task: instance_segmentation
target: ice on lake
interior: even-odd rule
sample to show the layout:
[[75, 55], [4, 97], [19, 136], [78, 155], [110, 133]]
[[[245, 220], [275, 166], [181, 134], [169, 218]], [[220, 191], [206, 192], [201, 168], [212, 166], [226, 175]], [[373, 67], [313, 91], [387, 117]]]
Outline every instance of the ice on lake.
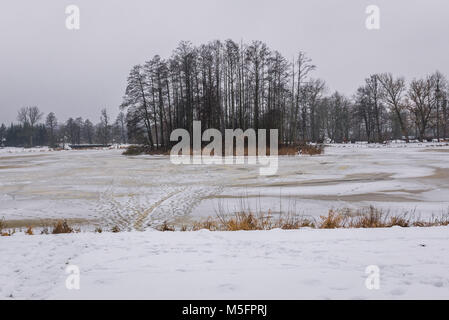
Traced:
[[180, 224], [187, 220], [216, 215], [219, 210], [229, 213], [249, 208], [253, 211], [292, 212], [299, 214], [315, 216], [326, 214], [329, 209], [342, 207], [357, 208], [373, 205], [396, 213], [413, 212], [419, 216], [439, 215], [449, 210], [449, 148], [435, 145], [422, 145], [388, 147], [388, 146], [337, 145], [326, 147], [325, 154], [318, 156], [280, 156], [278, 173], [273, 176], [261, 176], [257, 165], [176, 165], [171, 163], [168, 156], [123, 156], [121, 150], [61, 151], [39, 150], [35, 152], [0, 152], [0, 216], [8, 220], [64, 219], [78, 219], [103, 225], [119, 224], [129, 229], [141, 230], [164, 221]]

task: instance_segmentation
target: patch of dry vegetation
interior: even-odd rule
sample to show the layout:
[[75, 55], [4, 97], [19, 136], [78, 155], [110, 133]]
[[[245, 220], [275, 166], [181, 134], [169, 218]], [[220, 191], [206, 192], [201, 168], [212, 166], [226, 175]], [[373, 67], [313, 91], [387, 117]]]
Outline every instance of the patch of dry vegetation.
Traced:
[[3, 217], [0, 221], [0, 236], [10, 236], [15, 233], [15, 230], [3, 230], [7, 228], [7, 225]]
[[[319, 218], [307, 217], [290, 213], [273, 215], [270, 211], [266, 214], [260, 213], [254, 213], [250, 211], [243, 211], [230, 214], [219, 213], [214, 217], [209, 217], [203, 220], [193, 222], [189, 225], [183, 225], [180, 230], [183, 231], [194, 231], [205, 229], [212, 231], [266, 230], [270, 230], [278, 228], [286, 230], [306, 228], [323, 229], [352, 228], [387, 228], [395, 226], [404, 227], [424, 227], [445, 226], [449, 226], [449, 214], [438, 217], [433, 216], [426, 220], [418, 218], [415, 219], [412, 214], [406, 213], [399, 215], [392, 215], [388, 212], [372, 207], [355, 210], [348, 209], [330, 210], [327, 215], [320, 216]], [[160, 231], [175, 231], [175, 227], [169, 226], [166, 221], [162, 226], [156, 229]]]
[[[268, 230], [277, 229], [292, 230], [304, 228], [323, 229], [360, 228], [388, 228], [396, 226], [403, 227], [426, 227], [449, 226], [449, 212], [438, 216], [432, 216], [426, 219], [416, 218], [414, 213], [391, 214], [387, 211], [370, 206], [371, 207], [353, 210], [346, 208], [329, 210], [327, 214], [317, 218], [296, 214], [291, 211], [284, 214], [273, 214], [270, 210], [266, 213], [261, 211], [253, 212], [248, 208], [240, 210], [234, 213], [228, 213], [221, 207], [215, 217], [209, 217], [205, 219], [185, 223], [179, 228], [167, 221], [154, 228], [163, 232], [186, 231], [197, 231], [203, 229], [214, 231], [237, 231]], [[69, 225], [66, 220], [59, 220], [50, 227], [46, 226], [41, 230], [40, 234], [60, 234], [80, 232]], [[16, 233], [16, 229], [7, 228], [7, 224], [4, 219], [0, 219], [0, 236], [11, 236]], [[34, 227], [30, 226], [25, 229], [25, 235], [35, 235]], [[110, 231], [114, 233], [123, 232], [116, 224]], [[102, 227], [96, 227], [94, 233], [103, 233]]]
[[67, 224], [69, 223], [65, 220], [58, 220], [53, 226], [52, 234], [58, 234], [69, 233], [73, 233], [74, 231], [74, 229]]
[[112, 233], [116, 233], [121, 232], [121, 229], [116, 225], [112, 227], [111, 231]]
[[156, 228], [157, 230], [162, 231], [175, 231], [175, 227], [170, 225], [169, 225], [167, 221], [164, 221], [164, 222], [160, 227]]
[[[280, 144], [278, 147], [278, 155], [285, 155], [292, 156], [300, 154], [305, 155], [321, 155], [324, 151], [324, 145], [320, 144], [294, 143], [296, 144]], [[131, 156], [136, 155], [170, 155], [170, 148], [151, 148], [148, 146], [130, 145], [123, 153], [123, 155]], [[248, 156], [249, 150], [247, 145], [245, 144], [244, 151], [243, 149], [244, 156]], [[266, 155], [269, 156], [270, 154], [270, 147], [268, 144], [266, 147]], [[236, 156], [237, 152], [236, 148], [234, 147], [233, 155]], [[223, 147], [222, 152], [222, 156], [225, 156], [225, 151]], [[213, 156], [215, 152], [211, 151], [210, 155]], [[193, 150], [191, 150], [191, 155], [193, 155]], [[257, 147], [256, 152], [257, 154]]]
[[321, 144], [305, 144], [305, 143], [299, 145], [299, 153], [302, 155], [312, 155], [310, 156], [317, 155], [321, 155], [324, 151], [324, 146]]

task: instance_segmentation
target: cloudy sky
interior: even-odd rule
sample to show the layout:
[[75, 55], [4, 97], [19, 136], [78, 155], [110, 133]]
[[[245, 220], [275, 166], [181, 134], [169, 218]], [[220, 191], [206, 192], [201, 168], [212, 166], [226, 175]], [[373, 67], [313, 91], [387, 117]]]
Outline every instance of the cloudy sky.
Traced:
[[[59, 119], [64, 121], [70, 116], [81, 116], [97, 122], [100, 109], [106, 107], [113, 115], [117, 114], [125, 88], [127, 74], [132, 65], [144, 62], [157, 53], [167, 58], [180, 40], [191, 40], [195, 45], [216, 39], [242, 41], [261, 40], [290, 59], [299, 50], [306, 51], [318, 68], [314, 76], [324, 78], [330, 88], [350, 95], [369, 73], [389, 71], [410, 78], [423, 76], [438, 69], [449, 76], [449, 2], [445, 0], [260, 0], [41, 0], [2, 0], [0, 6], [0, 122], [15, 121], [18, 108], [29, 105], [37, 105], [46, 113], [54, 111]], [[71, 3], [80, 7], [80, 30], [70, 31], [65, 26], [65, 7]], [[366, 30], [366, 6], [375, 4], [380, 8], [380, 30]]]

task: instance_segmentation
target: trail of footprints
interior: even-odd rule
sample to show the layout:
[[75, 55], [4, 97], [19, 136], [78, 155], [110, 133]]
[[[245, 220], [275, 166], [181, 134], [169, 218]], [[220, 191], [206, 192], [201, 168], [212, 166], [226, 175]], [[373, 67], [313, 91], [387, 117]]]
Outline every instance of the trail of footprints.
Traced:
[[100, 218], [98, 225], [109, 228], [116, 227], [123, 231], [137, 230], [141, 231], [148, 227], [156, 227], [161, 224], [174, 218], [191, 214], [193, 210], [205, 197], [220, 193], [223, 188], [221, 185], [207, 185], [201, 184], [179, 185], [172, 183], [167, 183], [151, 186], [142, 186], [138, 178], [133, 178], [135, 181], [134, 187], [127, 187], [128, 194], [124, 194], [117, 191], [116, 183], [112, 182], [105, 191], [100, 193], [99, 198], [93, 209], [96, 216]]

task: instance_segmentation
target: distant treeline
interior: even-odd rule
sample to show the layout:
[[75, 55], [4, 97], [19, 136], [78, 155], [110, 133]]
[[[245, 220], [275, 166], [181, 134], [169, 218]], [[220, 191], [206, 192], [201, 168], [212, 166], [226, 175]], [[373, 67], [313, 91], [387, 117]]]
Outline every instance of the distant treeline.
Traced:
[[247, 44], [228, 40], [224, 42], [216, 41], [198, 46], [182, 41], [167, 60], [157, 55], [143, 64], [134, 66], [130, 71], [120, 113], [115, 122], [111, 122], [106, 111], [102, 110], [100, 123], [96, 124], [81, 118], [72, 118], [60, 124], [53, 113], [48, 114], [46, 120], [36, 107], [22, 108], [18, 114], [18, 123], [0, 127], [0, 142], [10, 146], [54, 145], [64, 143], [78, 144], [83, 143], [107, 144], [115, 141], [145, 144], [151, 147], [169, 147], [172, 143], [169, 138], [172, 131], [177, 128], [183, 128], [192, 133], [193, 120], [202, 121], [202, 129], [215, 128], [223, 131], [227, 128], [279, 129], [279, 143], [288, 144], [329, 140], [337, 143], [355, 141], [381, 142], [394, 139], [416, 139], [423, 140], [449, 138], [448, 82], [445, 76], [437, 71], [422, 78], [414, 79], [407, 83], [404, 78], [387, 73], [369, 75], [353, 95], [349, 97], [337, 92], [328, 92], [325, 81], [311, 77], [316, 67], [303, 51], [290, 61], [258, 40]]
[[215, 41], [195, 47], [189, 42], [182, 41], [167, 60], [157, 55], [143, 64], [134, 66], [130, 71], [125, 96], [121, 107], [125, 112], [130, 141], [156, 145], [168, 146], [171, 130], [182, 127], [192, 133], [192, 120], [202, 120], [202, 129], [215, 128], [222, 130], [229, 128], [279, 129], [279, 141], [285, 144], [308, 141], [318, 142], [329, 139], [335, 142], [358, 140], [373, 142], [382, 142], [386, 140], [415, 138], [419, 140], [448, 137], [448, 110], [447, 106], [448, 86], [446, 78], [439, 72], [414, 80], [407, 84], [404, 78], [394, 76], [388, 73], [369, 75], [353, 96], [348, 97], [338, 92], [329, 93], [324, 80], [311, 77], [316, 67], [304, 52], [299, 52], [291, 62], [277, 51], [269, 49], [265, 43], [257, 41], [246, 44], [228, 40], [224, 42]]
[[54, 113], [49, 113], [44, 119], [44, 114], [40, 111], [38, 107], [26, 107], [19, 110], [17, 118], [18, 123], [13, 123], [7, 126], [3, 123], [0, 127], [0, 145], [21, 147], [40, 146], [61, 147], [67, 144], [97, 144], [106, 145], [112, 143], [126, 143], [127, 140], [125, 116], [121, 111], [115, 121], [111, 122], [109, 115], [104, 108], [101, 112], [100, 123], [94, 124], [88, 119], [85, 120], [80, 117], [76, 118], [70, 118], [63, 123], [59, 123]]

